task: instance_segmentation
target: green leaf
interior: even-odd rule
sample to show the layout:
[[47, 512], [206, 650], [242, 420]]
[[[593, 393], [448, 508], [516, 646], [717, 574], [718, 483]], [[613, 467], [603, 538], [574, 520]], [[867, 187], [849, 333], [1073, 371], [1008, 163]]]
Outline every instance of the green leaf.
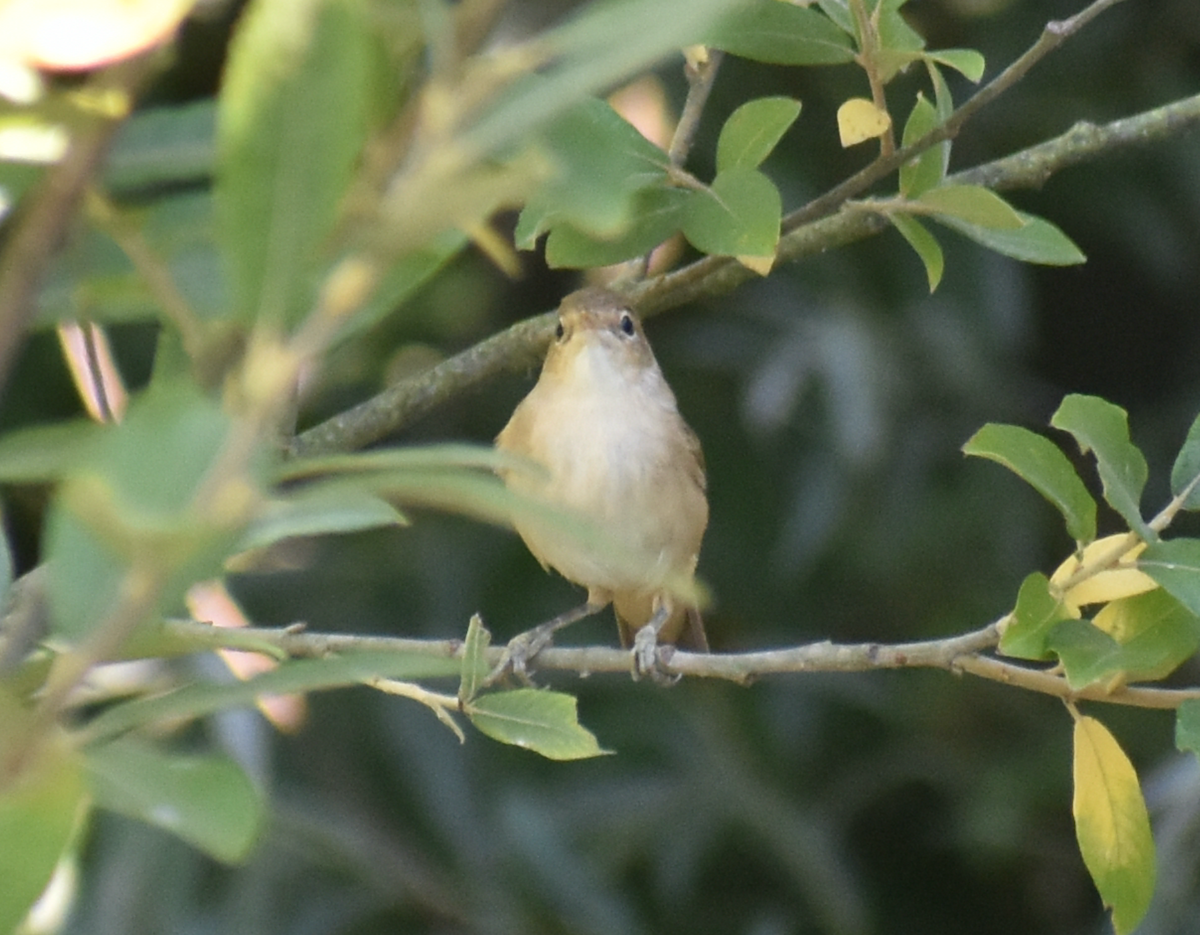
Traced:
[[7, 483], [36, 483], [56, 481], [78, 464], [105, 428], [90, 420], [80, 419], [67, 422], [14, 430], [0, 437], [0, 481]]
[[773, 0], [756, 0], [740, 7], [720, 20], [707, 34], [704, 44], [738, 56], [770, 64], [791, 65], [827, 65], [850, 63], [853, 59], [853, 51], [850, 37], [830, 19], [813, 9]]
[[773, 256], [778, 243], [782, 205], [778, 190], [766, 176], [754, 169], [735, 168], [718, 174], [709, 191], [697, 194], [688, 205], [683, 230], [686, 237], [696, 248], [711, 255], [766, 257]]
[[847, 0], [818, 0], [818, 6], [834, 23], [848, 35], [852, 37], [856, 36], [857, 32], [852, 13], [851, 14]]
[[1179, 497], [1190, 487], [1183, 504], [1184, 509], [1193, 510], [1200, 509], [1200, 416], [1196, 417], [1190, 428], [1183, 446], [1177, 456], [1172, 469], [1171, 478], [1171, 491], [1174, 496]]
[[168, 107], [156, 107], [137, 112], [121, 126], [105, 161], [104, 182], [106, 189], [117, 192], [197, 183], [208, 179], [214, 170], [216, 109], [210, 98], [198, 102]]
[[1149, 543], [1158, 538], [1141, 517], [1139, 503], [1149, 472], [1142, 452], [1130, 441], [1126, 411], [1098, 397], [1078, 394], [1072, 394], [1065, 397], [1051, 419], [1051, 426], [1072, 433], [1084, 455], [1091, 451], [1096, 459], [1105, 499], [1128, 523], [1130, 529], [1136, 531]]
[[1184, 701], [1177, 710], [1175, 736], [1175, 743], [1178, 750], [1192, 752], [1200, 758], [1200, 699], [1190, 699]]
[[1063, 603], [1050, 594], [1048, 577], [1039, 572], [1034, 572], [1027, 576], [1020, 588], [1012, 619], [1002, 633], [999, 648], [1002, 653], [1011, 657], [1035, 660], [1048, 659], [1047, 637], [1056, 625], [1070, 617], [1070, 613]]
[[934, 236], [920, 222], [910, 215], [894, 212], [889, 215], [889, 220], [914, 250], [924, 264], [931, 293], [936, 290], [944, 271], [944, 257], [940, 245]]
[[949, 217], [991, 230], [1019, 230], [1025, 223], [1020, 214], [1005, 201], [989, 189], [981, 186], [948, 184], [924, 191], [914, 201], [931, 209], [938, 217]]
[[632, 221], [636, 196], [641, 190], [666, 183], [667, 156], [603, 101], [590, 97], [548, 125], [537, 137], [544, 152], [556, 169], [552, 177], [539, 187], [522, 212], [514, 236], [518, 248], [532, 249], [538, 236], [563, 222], [600, 239], [614, 239], [627, 231]]
[[1154, 844], [1146, 806], [1134, 768], [1114, 738], [1100, 722], [1091, 717], [1076, 717], [1074, 732], [1074, 784], [1073, 811], [1081, 854], [1103, 900], [1112, 910], [1113, 922], [1117, 935], [1126, 935], [1134, 930], [1145, 914], [1153, 893], [1156, 874]]
[[1078, 542], [1088, 542], [1096, 537], [1096, 506], [1083, 483], [1062, 451], [1046, 438], [1021, 427], [990, 423], [980, 429], [963, 447], [964, 454], [991, 459], [1007, 467], [1031, 485], [1057, 508], [1064, 517], [1069, 535]]
[[800, 114], [801, 102], [787, 97], [766, 97], [749, 101], [741, 105], [732, 113], [723, 126], [718, 141], [716, 162], [718, 174], [734, 167], [756, 168], [767, 158]]
[[982, 77], [986, 66], [984, 56], [972, 49], [949, 49], [933, 51], [926, 53], [926, 58], [945, 65], [958, 71], [966, 78], [974, 83], [978, 83]]
[[517, 689], [512, 691], [496, 692], [477, 697], [463, 711], [482, 733], [500, 742], [525, 748], [554, 760], [570, 760], [594, 757], [609, 752], [601, 749], [594, 735], [578, 723], [576, 701], [572, 695], [540, 689]]
[[1055, 627], [1046, 642], [1047, 647], [1058, 654], [1071, 687], [1077, 690], [1120, 674], [1125, 681], [1133, 682], [1158, 680], [1168, 675], [1200, 648], [1200, 620], [1163, 589], [1156, 590], [1110, 602], [1097, 614], [1094, 622], [1067, 620]]
[[1178, 538], [1169, 540], [1161, 540], [1148, 546], [1138, 558], [1138, 567], [1153, 579], [1193, 613], [1200, 614], [1200, 539], [1188, 538]]
[[394, 506], [372, 493], [353, 486], [350, 481], [339, 480], [329, 483], [320, 483], [289, 492], [268, 502], [239, 540], [236, 551], [264, 548], [288, 538], [353, 532], [386, 526], [407, 525], [407, 520]]
[[[899, 171], [900, 192], [906, 198], [915, 198], [942, 185], [945, 172], [945, 144], [939, 144], [926, 150], [914, 159], [901, 167]], [[916, 101], [907, 121], [903, 132], [902, 145], [906, 147], [917, 142], [937, 127], [939, 120], [936, 108], [922, 94], [918, 94]]]
[[245, 861], [257, 839], [264, 819], [264, 804], [261, 793], [234, 761], [214, 756], [190, 756], [168, 753], [139, 740], [123, 739], [89, 749], [86, 762], [88, 784], [97, 805], [167, 830], [219, 860], [229, 863]]
[[545, 249], [547, 264], [553, 268], [590, 268], [615, 264], [636, 257], [643, 256], [678, 232], [683, 224], [687, 204], [698, 195], [694, 192], [670, 188], [651, 188], [638, 193], [634, 201], [632, 222], [621, 236], [609, 239], [591, 236], [568, 224], [555, 225], [548, 236]]
[[219, 101], [217, 132], [218, 154], [217, 196], [220, 243], [231, 272], [234, 305], [240, 318], [280, 324], [293, 321], [310, 305], [310, 292], [323, 265], [321, 252], [356, 166], [365, 139], [370, 102], [371, 36], [362, 5], [351, 0], [255, 0], [241, 18], [230, 49]]
[[57, 732], [40, 742], [30, 735], [28, 713], [6, 693], [0, 693], [0, 761], [8, 766], [17, 757], [15, 746], [19, 744], [26, 748], [17, 759], [20, 768], [8, 768], [0, 781], [0, 898], [0, 932], [13, 933], [47, 885], [59, 859], [71, 841], [82, 811], [86, 794], [80, 759]]
[[319, 659], [302, 659], [283, 663], [271, 670], [239, 682], [195, 682], [161, 695], [139, 698], [111, 706], [88, 723], [87, 737], [93, 744], [125, 733], [132, 729], [162, 722], [200, 718], [218, 711], [254, 706], [261, 695], [297, 694], [356, 685], [376, 679], [414, 680], [426, 678], [458, 676], [462, 666], [458, 660], [434, 655], [418, 646], [410, 652], [400, 650], [351, 652]]
[[485, 678], [490, 672], [486, 655], [491, 639], [491, 635], [484, 625], [480, 616], [476, 614], [470, 618], [467, 634], [463, 643], [461, 676], [458, 697], [461, 704], [466, 705], [475, 699]]
[[974, 241], [1003, 255], [1025, 262], [1057, 266], [1073, 265], [1085, 262], [1086, 257], [1073, 242], [1057, 227], [1044, 219], [1021, 212], [1016, 212], [1025, 225], [1021, 228], [1001, 230], [968, 223], [949, 216], [938, 217], [943, 223]]

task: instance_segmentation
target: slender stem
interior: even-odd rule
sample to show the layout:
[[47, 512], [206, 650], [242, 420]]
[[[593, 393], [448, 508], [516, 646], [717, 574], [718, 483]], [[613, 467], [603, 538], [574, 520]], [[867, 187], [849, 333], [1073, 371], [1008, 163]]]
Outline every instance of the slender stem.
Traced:
[[685, 65], [685, 73], [688, 83], [688, 94], [668, 151], [669, 163], [675, 167], [681, 167], [685, 164], [699, 127], [702, 115], [716, 78], [724, 53], [714, 49], [708, 49], [706, 58], [693, 64], [690, 59]]

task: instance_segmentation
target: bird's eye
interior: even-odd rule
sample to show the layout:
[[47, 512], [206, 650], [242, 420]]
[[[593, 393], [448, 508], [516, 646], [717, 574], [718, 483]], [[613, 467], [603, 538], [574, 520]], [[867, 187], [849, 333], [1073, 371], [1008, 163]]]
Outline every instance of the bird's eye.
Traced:
[[627, 312], [623, 312], [620, 319], [620, 327], [623, 333], [628, 336], [633, 336], [635, 333], [635, 325], [632, 316]]
[[559, 320], [556, 326], [555, 335], [556, 340], [562, 340], [565, 332], [563, 324], [561, 320]]

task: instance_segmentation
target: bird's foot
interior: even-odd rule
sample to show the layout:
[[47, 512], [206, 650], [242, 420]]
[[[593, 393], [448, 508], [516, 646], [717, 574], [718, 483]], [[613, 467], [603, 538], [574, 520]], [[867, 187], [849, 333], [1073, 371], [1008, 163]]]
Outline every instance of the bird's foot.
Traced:
[[667, 672], [665, 654], [674, 653], [672, 646], [660, 647], [658, 643], [658, 628], [652, 622], [641, 628], [634, 636], [632, 655], [632, 674], [635, 681], [646, 677], [658, 685], [672, 685], [679, 681], [680, 675]]
[[483, 682], [483, 687], [490, 687], [510, 673], [527, 686], [533, 684], [528, 672], [528, 666], [542, 650], [551, 645], [555, 633], [566, 626], [603, 609], [603, 605], [585, 603], [554, 618], [519, 634], [509, 641], [500, 660]]

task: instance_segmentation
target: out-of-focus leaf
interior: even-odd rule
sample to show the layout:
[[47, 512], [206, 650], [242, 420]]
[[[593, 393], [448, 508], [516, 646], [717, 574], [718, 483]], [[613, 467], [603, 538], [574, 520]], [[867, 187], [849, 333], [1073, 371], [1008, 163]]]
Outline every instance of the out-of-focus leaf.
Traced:
[[1138, 562], [1139, 568], [1156, 581], [1168, 592], [1194, 613], [1200, 614], [1200, 539], [1188, 538], [1178, 538], [1152, 543], [1141, 555]]
[[0, 481], [7, 483], [37, 483], [57, 480], [78, 464], [104, 428], [90, 420], [81, 420], [15, 430], [0, 437]]
[[[926, 150], [914, 159], [901, 167], [899, 171], [900, 193], [907, 198], [915, 198], [940, 185], [944, 177], [944, 144], [939, 144]], [[912, 145], [932, 131], [938, 124], [939, 119], [935, 106], [922, 95], [918, 93], [916, 102], [905, 125], [902, 141], [904, 147]]]
[[1112, 908], [1113, 925], [1118, 935], [1126, 935], [1134, 930], [1145, 914], [1153, 893], [1156, 874], [1154, 844], [1147, 811], [1136, 773], [1127, 757], [1109, 731], [1093, 718], [1082, 716], [1076, 718], [1074, 731], [1073, 808], [1077, 837], [1083, 859], [1104, 902]]
[[136, 113], [118, 131], [105, 164], [104, 182], [107, 189], [117, 192], [199, 182], [211, 176], [214, 165], [216, 109], [211, 99], [177, 106], [152, 108]]
[[1184, 508], [1190, 510], [1200, 509], [1200, 482], [1196, 482], [1200, 475], [1200, 416], [1197, 416], [1190, 427], [1185, 441], [1179, 452], [1173, 465], [1171, 476], [1171, 491], [1175, 497], [1181, 496], [1187, 488], [1192, 487], [1184, 502]]
[[1046, 639], [1046, 647], [1056, 654], [1062, 664], [1069, 685], [1076, 690], [1113, 676], [1121, 670], [1121, 647], [1113, 638], [1087, 621], [1070, 619], [1056, 625]]
[[735, 55], [765, 63], [785, 65], [827, 65], [848, 63], [854, 59], [850, 37], [827, 17], [813, 9], [770, 0], [753, 0], [724, 17], [708, 31], [702, 43]]
[[638, 191], [664, 183], [668, 157], [603, 101], [589, 97], [538, 133], [539, 141], [558, 171], [537, 190], [522, 212], [514, 237], [519, 248], [532, 249], [539, 235], [564, 222], [599, 239], [614, 238], [626, 232], [633, 219], [634, 198]]
[[974, 185], [943, 185], [923, 191], [914, 201], [933, 210], [937, 216], [954, 218], [981, 227], [994, 230], [1019, 230], [1025, 223], [1020, 214], [999, 196], [985, 187]]
[[1071, 616], [1069, 609], [1050, 593], [1048, 578], [1039, 572], [1033, 572], [1022, 583], [1012, 619], [1002, 633], [999, 648], [1006, 655], [1018, 658], [1041, 660], [1050, 656], [1045, 642], [1049, 634], [1057, 624]]
[[379, 449], [363, 452], [304, 457], [286, 461], [276, 472], [275, 479], [281, 482], [301, 480], [333, 475], [350, 475], [388, 471], [433, 470], [444, 468], [477, 468], [491, 470], [506, 468], [518, 469], [522, 467], [532, 470], [532, 462], [518, 461], [513, 456], [489, 446], [449, 443]]
[[963, 447], [964, 454], [987, 458], [1006, 466], [1029, 483], [1061, 512], [1066, 522], [1068, 532], [1075, 541], [1088, 542], [1096, 536], [1096, 506], [1083, 483], [1062, 451], [1046, 438], [1021, 427], [991, 423], [981, 428]]
[[406, 524], [407, 520], [396, 508], [374, 494], [354, 486], [352, 482], [339, 480], [306, 487], [269, 501], [240, 538], [238, 551], [263, 548], [288, 538], [352, 532], [372, 528]]
[[538, 689], [518, 689], [511, 691], [495, 692], [476, 697], [463, 711], [480, 732], [500, 742], [525, 748], [554, 760], [571, 760], [595, 757], [608, 752], [600, 747], [594, 735], [578, 722], [576, 700], [572, 695]]
[[414, 645], [413, 650], [347, 652], [338, 656], [282, 662], [277, 668], [238, 682], [195, 682], [165, 694], [132, 700], [114, 705], [89, 722], [86, 735], [93, 744], [118, 736], [136, 728], [166, 721], [200, 718], [218, 711], [254, 706], [261, 695], [298, 694], [362, 684], [377, 679], [410, 680], [459, 676], [461, 669], [460, 660], [434, 655]]
[[698, 194], [688, 203], [683, 231], [688, 240], [698, 249], [711, 255], [773, 257], [778, 243], [782, 206], [779, 192], [771, 181], [759, 171], [747, 168], [735, 168], [718, 174], [709, 191]]
[[1177, 748], [1182, 751], [1189, 751], [1200, 757], [1200, 699], [1191, 699], [1183, 702], [1178, 709], [1176, 715], [1175, 742]]
[[219, 860], [232, 864], [246, 859], [256, 841], [263, 822], [265, 808], [261, 793], [233, 760], [215, 756], [190, 756], [168, 753], [135, 739], [121, 739], [89, 749], [86, 760], [88, 785], [97, 805], [170, 831]]
[[569, 225], [555, 225], [547, 238], [545, 250], [547, 264], [553, 268], [590, 268], [618, 263], [644, 255], [679, 231], [683, 225], [687, 203], [699, 196], [695, 192], [671, 188], [651, 188], [639, 192], [634, 202], [634, 215], [631, 226], [619, 238], [601, 239], [586, 234]]
[[[0, 778], [0, 895], [0, 932], [13, 932], [47, 885], [59, 858], [71, 840], [86, 794], [80, 759], [57, 732], [37, 740], [29, 735], [29, 714], [5, 691], [0, 690], [0, 763], [6, 764], [6, 774]], [[29, 745], [19, 758], [20, 768], [7, 767], [17, 758], [16, 745]]]
[[756, 168], [770, 155], [784, 134], [800, 115], [801, 102], [787, 97], [766, 97], [749, 101], [738, 107], [724, 123], [718, 139], [716, 163], [718, 174], [734, 167]]
[[1025, 225], [1016, 229], [999, 229], [983, 227], [948, 216], [939, 216], [940, 221], [958, 232], [991, 250], [1024, 262], [1056, 266], [1081, 264], [1086, 261], [1086, 256], [1058, 227], [1044, 219], [1021, 212], [1016, 212]]
[[924, 265], [931, 293], [936, 290], [944, 271], [944, 256], [939, 243], [926, 227], [912, 216], [898, 212], [892, 212], [888, 219], [914, 250]]
[[1084, 454], [1091, 451], [1096, 459], [1106, 501], [1125, 519], [1131, 529], [1138, 532], [1147, 542], [1158, 538], [1141, 517], [1140, 500], [1148, 475], [1147, 463], [1140, 450], [1130, 441], [1126, 411], [1098, 397], [1074, 394], [1065, 397], [1051, 419], [1051, 425], [1073, 435]]
[[926, 57], [956, 70], [969, 80], [976, 83], [982, 78], [986, 65], [983, 55], [973, 49], [946, 49], [927, 52]]
[[242, 16], [232, 42], [219, 101], [217, 127], [218, 165], [217, 184], [219, 240], [230, 270], [236, 315], [246, 321], [289, 322], [308, 307], [310, 290], [321, 267], [320, 251], [351, 179], [364, 141], [370, 104], [371, 56], [370, 31], [363, 5], [349, 0], [255, 0]]

